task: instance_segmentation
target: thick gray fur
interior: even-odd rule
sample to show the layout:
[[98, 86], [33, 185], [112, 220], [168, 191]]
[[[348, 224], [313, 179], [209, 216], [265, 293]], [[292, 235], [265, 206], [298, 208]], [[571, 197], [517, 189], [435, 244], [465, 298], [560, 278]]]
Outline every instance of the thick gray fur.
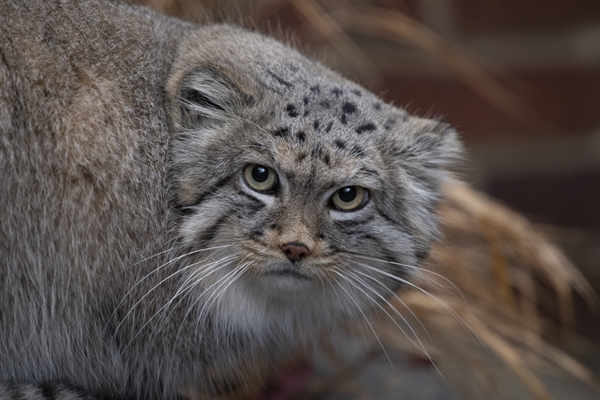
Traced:
[[[275, 40], [226, 25], [195, 26], [126, 5], [99, 1], [0, 0], [0, 323], [0, 400], [15, 398], [176, 398], [183, 388], [193, 388], [210, 395], [253, 376], [264, 362], [274, 363], [344, 319], [361, 318], [409, 277], [436, 235], [435, 209], [444, 168], [460, 152], [454, 131], [444, 124], [411, 116]], [[268, 165], [280, 175], [277, 194], [254, 193], [243, 181], [242, 171], [247, 164]], [[339, 188], [354, 185], [367, 187], [371, 201], [357, 212], [334, 211], [328, 199]], [[305, 243], [312, 253], [300, 262], [291, 263], [279, 248], [285, 241]], [[358, 281], [357, 274], [371, 274], [378, 279]]]

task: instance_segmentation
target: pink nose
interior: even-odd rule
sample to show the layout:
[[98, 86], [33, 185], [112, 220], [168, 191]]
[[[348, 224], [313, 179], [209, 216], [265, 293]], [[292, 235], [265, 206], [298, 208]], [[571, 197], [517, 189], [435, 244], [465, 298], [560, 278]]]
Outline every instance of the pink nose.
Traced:
[[297, 261], [308, 255], [310, 251], [306, 245], [302, 243], [296, 242], [292, 242], [281, 245], [281, 249], [291, 261]]

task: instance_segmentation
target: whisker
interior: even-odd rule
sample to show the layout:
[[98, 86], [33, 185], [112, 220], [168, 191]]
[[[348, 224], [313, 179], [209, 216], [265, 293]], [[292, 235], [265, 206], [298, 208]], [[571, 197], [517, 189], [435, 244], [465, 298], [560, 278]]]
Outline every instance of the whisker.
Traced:
[[455, 317], [484, 347], [485, 345], [481, 339], [466, 322], [461, 316], [444, 302], [437, 297], [426, 290], [404, 279], [398, 277], [374, 267], [366, 264], [363, 264], [364, 267], [405, 284], [416, 289], [429, 296], [441, 305]]
[[[418, 322], [423, 329], [427, 335], [430, 341], [433, 342], [432, 338], [427, 329], [422, 322], [418, 317], [395, 292], [381, 283], [378, 279], [371, 275], [368, 275], [363, 272], [356, 270], [355, 272], [367, 277], [373, 280], [378, 283], [396, 298], [411, 314]], [[364, 264], [354, 260], [350, 260], [360, 266], [364, 266]], [[396, 310], [398, 313], [400, 311]], [[396, 308], [392, 306], [392, 308]], [[410, 326], [411, 325], [407, 323]]]
[[[407, 264], [375, 258], [353, 253], [349, 253], [357, 257], [379, 262], [396, 265], [418, 271], [419, 272], [426, 272], [430, 274], [438, 277], [445, 281], [453, 287], [459, 295], [467, 308], [472, 318], [476, 321], [479, 321], [476, 315], [473, 311], [470, 305], [467, 301], [462, 292], [452, 281], [440, 274], [430, 270], [420, 267], [416, 266], [412, 266]], [[429, 280], [434, 283], [437, 287], [441, 287], [447, 293], [451, 293], [448, 288], [433, 280]]]
[[[217, 282], [221, 282], [219, 286], [210, 294], [208, 299], [204, 299], [205, 301], [198, 313], [198, 317], [196, 321], [196, 330], [199, 330], [200, 325], [204, 325], [210, 313], [210, 309], [217, 298], [213, 296], [215, 295], [216, 291], [224, 285], [229, 286], [229, 284], [236, 280], [236, 278], [241, 275], [237, 269], [234, 269], [228, 273], [222, 278]], [[206, 291], [199, 296], [189, 308], [186, 317], [191, 312], [199, 301], [204, 298]], [[216, 339], [218, 342], [219, 338], [217, 335]], [[210, 304], [207, 303], [210, 301]]]
[[[216, 288], [214, 290], [206, 301], [200, 314], [203, 315], [204, 310], [208, 311], [214, 303], [230, 285], [238, 279], [253, 262], [246, 263], [242, 264], [243, 259], [232, 271], [234, 273], [228, 275], [228, 279], [224, 281]], [[198, 323], [202, 320], [203, 322], [204, 316], [201, 320], [200, 317]], [[225, 285], [222, 289], [220, 288]], [[217, 291], [220, 289], [218, 293]]]
[[[232, 254], [223, 258], [213, 262], [203, 267], [189, 276], [181, 285], [173, 297], [169, 302], [175, 301], [175, 298], [179, 298], [175, 307], [177, 307], [192, 291], [202, 281], [214, 273], [215, 273], [231, 264], [228, 263], [240, 255]], [[182, 321], [185, 320], [193, 308], [193, 306], [198, 299], [188, 309]], [[207, 269], [219, 264], [223, 264], [211, 270]], [[219, 282], [223, 278], [220, 278], [215, 284]], [[199, 297], [201, 297], [203, 293], [201, 293]], [[181, 328], [177, 331], [179, 332]]]
[[[160, 313], [166, 311], [171, 304], [177, 299], [179, 299], [175, 305], [175, 308], [181, 302], [187, 292], [189, 292], [195, 285], [189, 283], [193, 275], [193, 280], [197, 281], [202, 280], [225, 267], [229, 261], [231, 261], [236, 256], [227, 256], [215, 261], [200, 267], [200, 273], [196, 273], [187, 278], [182, 285], [166, 304], [165, 304], [139, 329], [141, 330], [153, 319]], [[201, 262], [197, 262], [185, 268], [193, 267], [197, 266]], [[215, 268], [211, 267], [218, 265], [223, 264]]]
[[[404, 330], [388, 312], [381, 305], [374, 301], [374, 302], [392, 321], [410, 342], [417, 348], [425, 354], [436, 370], [445, 380], [445, 376], [441, 372], [421, 341], [416, 333], [408, 322], [391, 304], [369, 285], [365, 281], [358, 277], [350, 271], [346, 271], [349, 275], [349, 277], [353, 277], [359, 284], [361, 283], [367, 288], [375, 294], [395, 311], [396, 314], [406, 323], [418, 342], [418, 345], [412, 340]], [[357, 289], [361, 290], [364, 294], [370, 298], [360, 287], [354, 285]], [[349, 281], [351, 284], [352, 282], [350, 279]]]
[[[365, 314], [349, 292], [345, 289], [343, 285], [340, 284], [339, 287], [347, 294], [350, 299], [356, 306], [359, 311], [367, 323], [373, 333], [383, 352], [393, 368], [395, 368], [393, 363], [375, 330]], [[349, 281], [347, 277], [337, 271], [333, 271], [340, 277], [347, 282]], [[366, 295], [371, 301], [374, 301], [370, 296]]]
[[[346, 303], [342, 301], [342, 300], [337, 291], [335, 287], [335, 284], [340, 284], [340, 282], [335, 276], [333, 282], [331, 282], [331, 286], [338, 300], [343, 307], [342, 308], [347, 320], [351, 320], [351, 318], [349, 314], [348, 315], [347, 307], [345, 307]], [[340, 270], [340, 268], [336, 266], [331, 270], [334, 272], [337, 270]]]
[[[117, 333], [120, 328], [127, 318], [143, 300], [162, 284], [170, 279], [175, 276], [184, 272], [189, 269], [194, 267], [202, 263], [200, 260], [199, 262], [191, 264], [183, 268], [179, 269], [162, 280], [144, 294], [130, 309], [127, 313], [121, 320], [115, 329], [113, 336]], [[224, 259], [232, 259], [236, 257], [229, 254], [229, 256], [224, 257]], [[162, 268], [167, 264], [163, 264], [163, 265], [154, 270], [152, 273], [156, 272], [158, 269]], [[121, 305], [125, 301], [125, 297], [117, 307]], [[138, 285], [142, 281], [138, 281], [134, 287]], [[133, 288], [128, 291], [127, 296], [133, 289]], [[147, 274], [144, 278], [146, 278], [151, 274]], [[146, 323], [144, 326], [148, 325]]]
[[[431, 359], [427, 351], [418, 336], [404, 316], [394, 307], [385, 298], [366, 282], [351, 271], [346, 271], [350, 277], [353, 277], [357, 282], [362, 284], [384, 302], [406, 323], [409, 328], [411, 332], [415, 337], [418, 342], [418, 344], [414, 342], [404, 330], [404, 329], [399, 326], [395, 320], [384, 308], [380, 306], [380, 307], [390, 318], [394, 323], [414, 346], [418, 348], [422, 351]], [[375, 282], [380, 283], [376, 279]], [[389, 289], [382, 285], [385, 289]], [[361, 274], [370, 277], [365, 274]]]
[[[176, 336], [176, 340], [177, 340], [183, 327], [185, 321], [188, 316], [193, 310], [198, 302], [202, 299], [207, 292], [216, 285], [220, 285], [214, 290], [218, 290], [224, 282], [226, 282], [237, 270], [234, 268], [208, 287], [203, 289], [202, 293], [200, 293], [196, 299], [188, 307], [188, 309], [183, 318], [177, 333]], [[200, 319], [204, 320], [206, 317], [208, 310], [205, 304], [199, 313], [200, 317], [197, 325], [199, 324]], [[240, 261], [241, 263], [247, 256]], [[195, 285], [191, 285], [191, 287], [195, 287]]]
[[[356, 257], [374, 261], [396, 265], [410, 269], [420, 272], [425, 272], [429, 274], [433, 275], [445, 281], [455, 289], [462, 299], [464, 303], [468, 306], [468, 303], [465, 298], [461, 290], [450, 280], [444, 276], [440, 274], [430, 270], [421, 267], [415, 266], [410, 265], [397, 262], [391, 261], [370, 257], [365, 256], [353, 253], [349, 253]], [[438, 282], [438, 286], [442, 287], [441, 286]]]
[[215, 301], [218, 303], [225, 292], [229, 287], [243, 275], [246, 270], [250, 268], [250, 267], [254, 262], [255, 261], [250, 261], [240, 265], [236, 266], [236, 269], [239, 270], [239, 273], [233, 277], [227, 285], [220, 290], [218, 294], [217, 294], [209, 305], [209, 309]]
[[235, 118], [246, 122], [254, 126], [260, 130], [268, 135], [271, 135], [267, 130], [255, 123], [248, 119], [242, 117], [238, 115], [236, 115]]
[[[175, 247], [170, 247], [170, 248], [154, 254], [139, 261], [122, 269], [121, 273], [138, 265], [144, 262], [161, 255], [174, 250], [177, 248]], [[174, 238], [165, 243], [165, 244], [169, 244], [177, 241], [178, 239], [179, 238]]]
[[158, 272], [165, 267], [186, 257], [192, 255], [206, 251], [225, 248], [233, 246], [233, 244], [228, 245], [218, 246], [200, 249], [178, 256], [173, 259], [168, 261], [157, 267], [140, 279], [130, 288], [117, 305], [111, 316], [108, 321], [110, 322], [113, 318], [119, 308], [137, 286], [141, 284], [145, 280], [152, 275]]
[[[418, 346], [398, 324], [391, 315], [384, 310], [384, 311], [413, 345], [419, 349], [425, 354], [436, 370], [445, 380], [445, 376], [441, 372], [432, 358], [426, 349], [424, 345], [406, 318], [388, 301], [363, 280], [358, 277], [352, 272], [348, 271], [349, 274], [353, 276], [361, 282], [382, 300], [405, 322], [416, 339], [418, 343]], [[357, 270], [356, 272], [375, 281], [388, 291], [394, 295], [408, 310], [416, 319], [428, 336], [431, 342], [432, 340], [428, 331], [418, 317], [414, 313], [393, 291], [382, 284], [375, 278], [362, 272]]]

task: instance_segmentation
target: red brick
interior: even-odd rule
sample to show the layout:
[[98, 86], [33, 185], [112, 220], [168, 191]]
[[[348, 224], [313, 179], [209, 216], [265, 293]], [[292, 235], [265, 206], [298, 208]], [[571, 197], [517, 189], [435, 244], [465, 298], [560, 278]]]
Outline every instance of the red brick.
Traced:
[[548, 132], [545, 126], [533, 127], [516, 122], [469, 87], [457, 80], [439, 80], [422, 78], [418, 79], [393, 76], [386, 77], [386, 86], [388, 90], [385, 97], [401, 106], [408, 106], [411, 111], [419, 113], [445, 117], [465, 133], [468, 140], [478, 140], [501, 135], [529, 136], [538, 137], [549, 134], [579, 132], [585, 132], [600, 126], [600, 70], [596, 69], [539, 70], [516, 75], [528, 90], [517, 92], [518, 96], [555, 128], [554, 132]]
[[458, 30], [465, 33], [517, 30], [553, 29], [567, 27], [583, 23], [600, 22], [600, 1], [596, 0], [453, 0], [455, 5], [455, 14]]

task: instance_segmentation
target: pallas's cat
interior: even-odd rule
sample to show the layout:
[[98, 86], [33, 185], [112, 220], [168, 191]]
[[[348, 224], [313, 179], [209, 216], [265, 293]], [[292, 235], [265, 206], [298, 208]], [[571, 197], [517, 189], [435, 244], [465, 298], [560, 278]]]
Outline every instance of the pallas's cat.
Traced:
[[438, 189], [446, 166], [459, 152], [455, 132], [445, 124], [411, 116], [273, 39], [227, 25], [196, 26], [122, 4], [97, 1], [2, 1], [0, 25], [0, 380], [0, 398], [72, 398], [63, 396], [130, 398], [174, 398], [183, 387], [194, 386], [210, 395], [232, 380], [251, 376], [260, 359], [276, 363], [291, 350], [311, 341], [344, 320], [362, 318], [407, 281], [435, 238]]

